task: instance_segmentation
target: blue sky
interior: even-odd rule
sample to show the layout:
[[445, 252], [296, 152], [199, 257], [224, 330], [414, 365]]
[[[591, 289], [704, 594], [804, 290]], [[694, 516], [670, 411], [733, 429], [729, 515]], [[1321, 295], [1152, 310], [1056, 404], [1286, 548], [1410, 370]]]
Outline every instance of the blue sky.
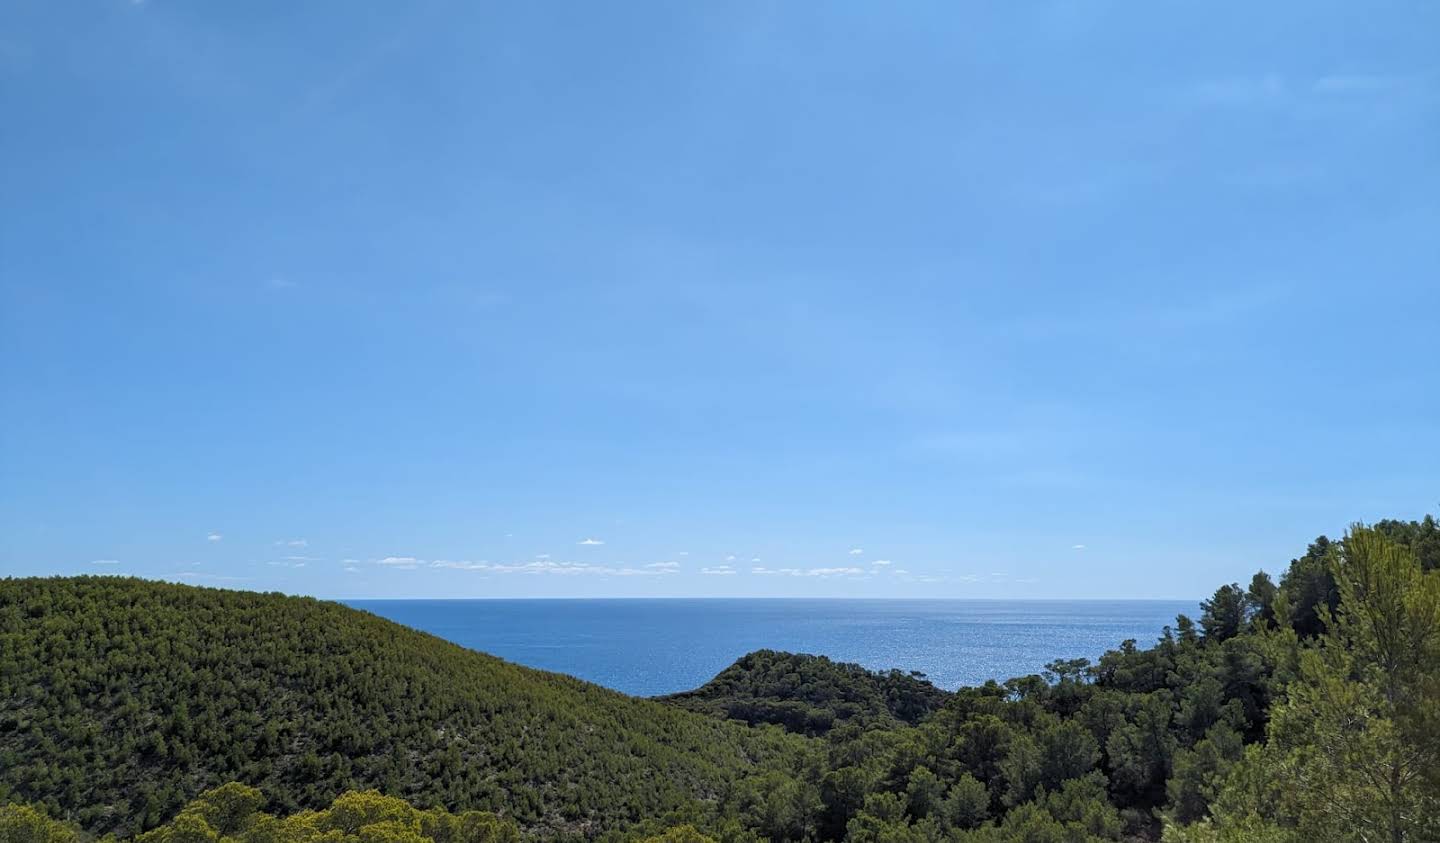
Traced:
[[1440, 59], [1436, 3], [655, 3], [18, 3], [0, 13], [0, 574], [118, 573], [328, 596], [790, 595], [1020, 597], [1199, 597], [1260, 567], [1277, 570], [1311, 538], [1352, 521], [1440, 510]]

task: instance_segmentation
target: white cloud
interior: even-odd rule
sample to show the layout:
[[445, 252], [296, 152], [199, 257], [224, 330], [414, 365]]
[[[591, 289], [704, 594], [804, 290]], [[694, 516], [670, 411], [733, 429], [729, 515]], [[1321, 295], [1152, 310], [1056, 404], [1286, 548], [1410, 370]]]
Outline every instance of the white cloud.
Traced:
[[182, 579], [200, 579], [218, 581], [248, 581], [250, 577], [217, 575], [194, 571], [184, 571], [173, 575], [177, 578]]
[[119, 560], [109, 559], [97, 559], [90, 562], [93, 565], [115, 565], [119, 564]]
[[688, 551], [680, 551], [677, 555], [682, 557], [690, 555]]
[[296, 283], [280, 276], [275, 276], [267, 279], [266, 284], [269, 288], [278, 290], [283, 289], [291, 289], [297, 286]]
[[221, 533], [215, 532], [211, 532], [206, 536], [207, 541], [212, 542], [217, 542], [221, 541], [223, 537]]
[[602, 540], [594, 538], [587, 538], [577, 543], [580, 545], [587, 546], [597, 546], [602, 545], [606, 542]]
[[460, 561], [442, 560], [435, 560], [430, 563], [430, 567], [435, 568], [446, 568], [464, 570], [489, 570], [492, 564], [485, 560], [476, 561], [458, 560]]
[[308, 547], [308, 541], [302, 537], [297, 539], [281, 540], [274, 542], [275, 546], [280, 546], [298, 548]]
[[710, 567], [705, 567], [701, 569], [700, 573], [704, 575], [733, 575], [737, 572], [731, 566], [725, 565]]
[[447, 560], [428, 561], [412, 557], [387, 557], [375, 563], [403, 570], [411, 570], [422, 567], [433, 569], [449, 569], [479, 571], [500, 575], [517, 574], [540, 575], [564, 575], [629, 576], [661, 576], [677, 573], [680, 564], [671, 562], [654, 563], [640, 567], [603, 565], [580, 562], [561, 562], [545, 559], [516, 563], [495, 563], [487, 561]]
[[549, 554], [538, 554], [534, 557], [538, 560], [547, 560], [551, 558]]
[[1072, 550], [1082, 550], [1086, 549], [1086, 544], [1072, 544]]
[[875, 566], [888, 566], [892, 564], [892, 560], [883, 559], [875, 560], [870, 563]]
[[360, 563], [358, 559], [349, 558], [345, 558], [340, 561], [344, 564], [351, 565]]
[[802, 575], [807, 576], [817, 576], [821, 577], [840, 576], [851, 576], [862, 575], [866, 573], [864, 569], [853, 567], [831, 567], [829, 568], [812, 568], [804, 571]]
[[862, 555], [864, 552], [863, 548], [856, 547], [851, 549], [848, 551], [849, 555], [855, 556]]
[[347, 565], [344, 569], [345, 571], [354, 573], [355, 572], [359, 572], [359, 568], [352, 565]]
[[756, 566], [751, 569], [751, 574], [803, 577], [816, 577], [825, 578], [839, 576], [859, 576], [868, 573], [865, 569], [854, 567], [822, 567], [803, 569], [790, 567], [773, 569], [762, 566]]
[[757, 563], [761, 562], [761, 558], [757, 556], [758, 557], [755, 557], [751, 558], [750, 562], [753, 563]]
[[725, 557], [725, 562], [732, 562], [736, 561], [736, 556], [732, 554]]

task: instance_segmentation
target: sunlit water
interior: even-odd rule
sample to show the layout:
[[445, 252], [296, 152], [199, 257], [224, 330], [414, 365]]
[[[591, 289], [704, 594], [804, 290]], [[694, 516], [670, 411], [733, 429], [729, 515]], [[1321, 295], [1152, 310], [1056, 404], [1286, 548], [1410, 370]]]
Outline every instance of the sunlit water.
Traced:
[[1196, 603], [1185, 601], [830, 600], [822, 599], [596, 599], [592, 600], [363, 600], [348, 604], [468, 647], [536, 668], [565, 673], [634, 695], [655, 695], [697, 688], [745, 653], [763, 648], [820, 654], [873, 669], [921, 670], [937, 685], [948, 689], [1037, 672], [1055, 658], [1095, 657], [1131, 638], [1148, 647], [1178, 613], [1196, 614]]

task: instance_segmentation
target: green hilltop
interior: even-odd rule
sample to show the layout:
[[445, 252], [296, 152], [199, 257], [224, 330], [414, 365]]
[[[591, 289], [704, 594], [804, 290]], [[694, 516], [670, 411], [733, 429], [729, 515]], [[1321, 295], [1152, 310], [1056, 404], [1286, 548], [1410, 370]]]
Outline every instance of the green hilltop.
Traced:
[[801, 734], [822, 735], [841, 725], [868, 726], [914, 725], [942, 706], [949, 695], [924, 679], [923, 675], [894, 670], [874, 672], [856, 664], [836, 662], [823, 656], [761, 650], [745, 655], [699, 689], [659, 698], [676, 706], [753, 724], [771, 723]]

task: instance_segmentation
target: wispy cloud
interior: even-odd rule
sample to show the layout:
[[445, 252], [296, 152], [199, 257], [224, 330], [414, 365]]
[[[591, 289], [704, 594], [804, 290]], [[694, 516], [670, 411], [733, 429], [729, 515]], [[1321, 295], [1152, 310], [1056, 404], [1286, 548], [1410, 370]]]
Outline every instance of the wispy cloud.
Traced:
[[849, 555], [856, 556], [862, 555], [864, 552], [863, 548], [856, 547], [851, 549], [848, 551]]
[[184, 571], [173, 575], [179, 579], [193, 579], [215, 581], [249, 581], [251, 577], [219, 575], [195, 571]]
[[1077, 551], [1086, 549], [1086, 544], [1074, 544], [1071, 549]]
[[1205, 80], [1194, 86], [1192, 94], [1201, 104], [1231, 106], [1247, 106], [1262, 105], [1279, 101], [1285, 97], [1289, 89], [1283, 77], [1274, 72], [1257, 76], [1237, 76]]
[[1382, 74], [1338, 74], [1323, 76], [1315, 80], [1311, 89], [1319, 94], [1332, 95], [1348, 95], [1386, 92], [1412, 85], [1417, 81], [1417, 77], [1408, 75]]
[[862, 576], [868, 573], [865, 569], [857, 567], [818, 567], [805, 569], [789, 567], [783, 568], [770, 568], [762, 566], [751, 567], [751, 574], [770, 576], [815, 577], [826, 578], [835, 577]]
[[717, 565], [719, 566], [705, 567], [700, 570], [700, 573], [704, 575], [715, 575], [726, 576], [736, 574], [735, 568], [727, 565]]
[[[891, 569], [890, 574], [906, 583], [939, 583], [949, 581], [950, 577], [932, 574], [917, 574], [904, 569]], [[974, 579], [962, 576], [955, 579], [963, 582], [974, 581]]]
[[206, 536], [206, 540], [210, 542], [217, 542], [221, 541], [223, 537], [221, 533], [215, 532], [211, 532]]
[[276, 546], [280, 546], [298, 548], [308, 547], [308, 541], [303, 538], [295, 538], [297, 539], [277, 540], [274, 544]]
[[605, 544], [603, 540], [592, 538], [587, 538], [577, 543], [580, 545], [585, 546], [597, 546]]
[[1201, 106], [1231, 108], [1302, 108], [1328, 102], [1332, 105], [1345, 100], [1354, 105], [1408, 95], [1425, 90], [1425, 75], [1376, 73], [1343, 73], [1322, 75], [1309, 80], [1291, 80], [1275, 72], [1257, 75], [1224, 77], [1205, 80], [1193, 86], [1189, 93], [1192, 100]]
[[347, 572], [355, 573], [360, 571], [360, 568], [356, 567], [352, 565], [348, 565], [343, 569]]
[[90, 562], [93, 565], [115, 565], [120, 564], [119, 560], [111, 559], [97, 559]]
[[867, 573], [864, 569], [856, 567], [831, 567], [827, 568], [812, 568], [804, 570], [800, 575], [805, 576], [831, 577], [832, 576], [854, 576], [863, 575]]
[[874, 560], [870, 563], [875, 566], [888, 566], [892, 564], [892, 560], [882, 559]]
[[586, 562], [554, 561], [547, 559], [510, 563], [481, 560], [426, 560], [408, 556], [404, 557], [388, 557], [376, 560], [376, 564], [402, 570], [413, 570], [421, 568], [474, 571], [498, 575], [524, 574], [531, 575], [584, 575], [629, 577], [634, 576], [663, 576], [677, 573], [680, 567], [679, 563], [669, 562], [653, 563], [641, 566], [595, 564]]

